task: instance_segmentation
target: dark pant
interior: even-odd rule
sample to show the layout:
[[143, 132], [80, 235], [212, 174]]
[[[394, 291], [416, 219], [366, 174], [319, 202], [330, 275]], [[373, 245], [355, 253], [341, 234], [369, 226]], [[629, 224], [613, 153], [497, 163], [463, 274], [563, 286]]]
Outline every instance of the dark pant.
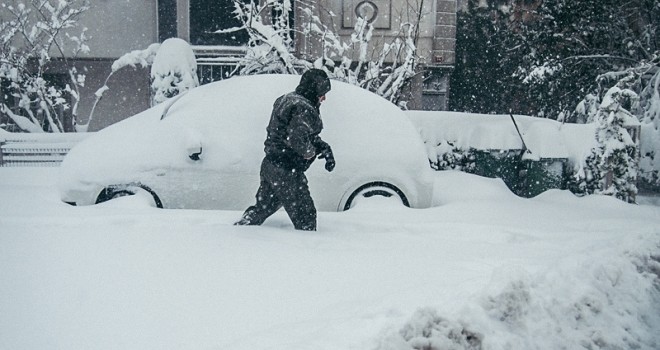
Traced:
[[292, 170], [274, 164], [265, 158], [261, 165], [261, 177], [260, 186], [256, 195], [256, 204], [247, 209], [237, 224], [248, 225], [261, 225], [265, 220], [283, 206], [296, 229], [303, 230], [315, 231], [317, 213], [307, 185], [307, 179], [303, 171]]

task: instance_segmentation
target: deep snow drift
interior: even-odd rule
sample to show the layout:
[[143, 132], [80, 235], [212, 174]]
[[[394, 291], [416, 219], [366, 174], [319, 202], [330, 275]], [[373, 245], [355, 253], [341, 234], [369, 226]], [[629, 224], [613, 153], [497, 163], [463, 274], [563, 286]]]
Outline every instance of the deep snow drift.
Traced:
[[454, 172], [437, 172], [434, 209], [414, 210], [375, 199], [363, 202], [348, 212], [319, 214], [319, 232], [296, 232], [281, 211], [260, 227], [237, 227], [230, 225], [241, 213], [232, 211], [158, 210], [139, 197], [126, 197], [91, 207], [72, 207], [60, 202], [52, 182], [57, 168], [0, 168], [0, 349], [364, 349], [395, 350], [412, 349], [660, 349], [660, 207], [628, 204], [608, 197], [576, 197], [565, 191], [550, 191], [530, 200], [513, 196], [500, 181]]

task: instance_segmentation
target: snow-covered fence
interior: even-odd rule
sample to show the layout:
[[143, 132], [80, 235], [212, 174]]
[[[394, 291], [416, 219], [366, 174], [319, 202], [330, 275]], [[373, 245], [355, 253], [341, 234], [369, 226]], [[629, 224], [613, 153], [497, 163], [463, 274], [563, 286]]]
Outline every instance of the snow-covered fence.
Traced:
[[59, 133], [55, 134], [51, 133], [10, 133], [0, 130], [0, 167], [35, 166], [58, 166], [72, 147], [88, 135], [84, 133]]

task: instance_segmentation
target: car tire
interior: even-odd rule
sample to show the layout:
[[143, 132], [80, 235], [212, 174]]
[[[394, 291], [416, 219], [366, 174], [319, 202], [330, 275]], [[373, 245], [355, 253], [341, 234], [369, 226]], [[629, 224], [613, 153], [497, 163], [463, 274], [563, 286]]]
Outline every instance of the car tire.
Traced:
[[153, 200], [153, 205], [159, 208], [163, 208], [162, 202], [155, 192], [146, 186], [142, 185], [112, 185], [114, 186], [109, 186], [103, 189], [97, 198], [96, 203], [97, 204], [121, 197], [129, 196], [137, 194], [139, 192], [145, 192], [149, 194]]
[[389, 198], [393, 197], [399, 199], [402, 204], [408, 207], [410, 206], [407, 198], [401, 190], [395, 186], [384, 182], [375, 182], [361, 186], [350, 195], [344, 206], [343, 210], [348, 210], [355, 206], [358, 201], [364, 198], [369, 198], [375, 196], [380, 196]]

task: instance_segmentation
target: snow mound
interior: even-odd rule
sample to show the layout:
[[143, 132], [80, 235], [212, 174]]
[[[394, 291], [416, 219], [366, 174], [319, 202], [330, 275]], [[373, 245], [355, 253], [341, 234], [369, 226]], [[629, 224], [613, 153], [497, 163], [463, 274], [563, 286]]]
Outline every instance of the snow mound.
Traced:
[[377, 350], [404, 350], [427, 349], [474, 350], [481, 349], [482, 335], [471, 331], [467, 329], [459, 322], [451, 321], [440, 316], [437, 311], [431, 308], [425, 308], [417, 311], [406, 325], [398, 332], [387, 337], [378, 345]]
[[618, 257], [602, 256], [601, 262], [595, 264], [589, 258], [579, 261], [568, 259], [559, 263], [556, 268], [534, 274], [517, 267], [502, 267], [493, 274], [492, 282], [481, 292], [480, 302], [461, 310], [455, 321], [441, 315], [433, 308], [420, 309], [399, 331], [386, 335], [377, 349], [384, 350], [445, 349], [460, 350], [489, 349], [657, 349], [660, 345], [660, 335], [656, 332], [660, 321], [660, 256], [652, 254], [624, 254]]
[[487, 199], [498, 200], [510, 199], [513, 200], [519, 198], [513, 194], [502, 180], [498, 178], [489, 178], [457, 171], [448, 171], [437, 171], [434, 185], [433, 206], [438, 206], [456, 202], [487, 200]]

